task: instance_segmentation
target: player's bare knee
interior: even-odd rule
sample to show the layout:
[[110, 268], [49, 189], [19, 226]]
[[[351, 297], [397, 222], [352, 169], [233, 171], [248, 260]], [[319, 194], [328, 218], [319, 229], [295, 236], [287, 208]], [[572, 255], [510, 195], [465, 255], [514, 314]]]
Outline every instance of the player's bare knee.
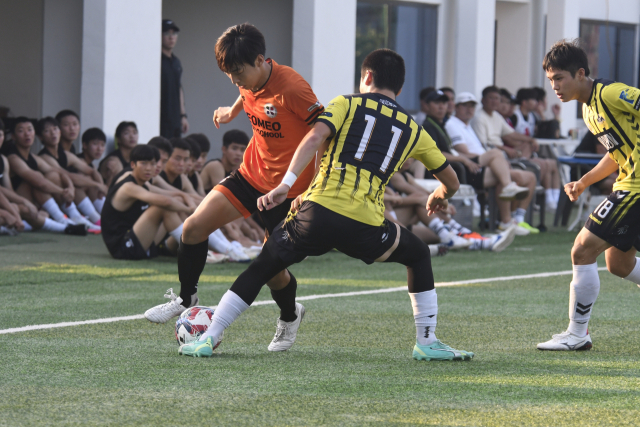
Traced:
[[580, 242], [577, 239], [572, 249], [571, 253], [572, 261], [573, 265], [585, 265], [595, 263], [596, 259], [599, 254], [596, 249], [588, 245], [584, 245]]
[[182, 239], [183, 243], [188, 244], [196, 244], [201, 242], [207, 238], [207, 235], [203, 236], [202, 227], [198, 223], [197, 219], [192, 216], [185, 220], [183, 226], [182, 235]]
[[273, 290], [278, 290], [282, 289], [287, 286], [290, 280], [290, 276], [288, 274], [287, 270], [282, 270], [266, 283], [268, 287]]

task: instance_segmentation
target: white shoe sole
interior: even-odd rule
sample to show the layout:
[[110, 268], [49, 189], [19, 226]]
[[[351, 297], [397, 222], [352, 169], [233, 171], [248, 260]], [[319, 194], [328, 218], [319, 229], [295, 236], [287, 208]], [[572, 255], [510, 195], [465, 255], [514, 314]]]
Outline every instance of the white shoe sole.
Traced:
[[580, 341], [575, 344], [571, 345], [551, 340], [547, 342], [537, 344], [537, 349], [545, 351], [589, 351], [592, 347], [592, 342], [589, 334], [583, 339], [585, 340]]
[[494, 245], [491, 250], [494, 252], [500, 252], [507, 248], [513, 241], [515, 237], [516, 233], [515, 227], [511, 227], [502, 233], [502, 238], [497, 241]]
[[285, 351], [291, 348], [295, 342], [297, 336], [297, 332], [304, 317], [306, 310], [302, 304], [296, 303], [296, 305], [300, 305], [300, 311], [296, 320], [298, 323], [298, 328], [296, 331], [296, 336], [294, 337], [292, 342], [279, 342], [274, 344], [273, 342], [269, 345], [268, 350], [272, 352], [276, 352]]

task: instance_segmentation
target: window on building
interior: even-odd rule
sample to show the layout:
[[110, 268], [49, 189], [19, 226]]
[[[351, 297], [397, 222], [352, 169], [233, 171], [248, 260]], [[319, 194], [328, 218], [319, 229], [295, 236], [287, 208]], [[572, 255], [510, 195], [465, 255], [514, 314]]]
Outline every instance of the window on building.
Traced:
[[422, 88], [435, 85], [436, 60], [437, 22], [438, 11], [437, 6], [432, 6], [412, 3], [387, 1], [388, 2], [358, 0], [357, 5], [356, 40], [356, 69], [354, 86], [357, 93], [361, 76], [360, 67], [367, 54], [376, 49], [383, 48], [390, 48], [404, 57], [406, 70], [405, 83], [402, 92], [398, 98], [398, 102], [406, 109], [410, 111], [419, 111], [419, 93]]
[[[598, 21], [580, 20], [580, 38], [587, 55], [590, 70], [592, 78], [606, 78], [634, 86], [636, 82], [636, 29], [635, 25]], [[581, 105], [578, 106], [578, 117], [582, 117]]]

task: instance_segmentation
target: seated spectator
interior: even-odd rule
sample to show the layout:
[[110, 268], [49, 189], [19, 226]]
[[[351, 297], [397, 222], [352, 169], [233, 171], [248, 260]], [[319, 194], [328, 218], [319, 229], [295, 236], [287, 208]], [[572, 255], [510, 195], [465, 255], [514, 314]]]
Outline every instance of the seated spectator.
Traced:
[[511, 118], [514, 130], [519, 133], [528, 136], [533, 136], [535, 132], [536, 119], [533, 112], [537, 106], [536, 94], [534, 90], [526, 88], [520, 88], [516, 95], [516, 102], [519, 107], [515, 109], [514, 114]]
[[223, 179], [239, 168], [243, 159], [244, 152], [249, 142], [249, 137], [243, 131], [237, 130], [231, 130], [226, 132], [223, 136], [222, 154], [221, 158], [208, 161], [203, 167], [201, 175], [205, 192], [207, 193]]
[[[101, 199], [102, 205], [108, 188], [103, 184], [101, 175], [72, 153], [64, 150], [60, 144], [60, 130], [56, 120], [49, 116], [38, 121], [36, 125], [36, 133], [45, 147], [37, 155], [59, 172], [68, 176], [75, 186], [75, 201], [62, 209], [75, 223], [83, 223], [93, 230], [99, 230], [100, 215], [89, 196], [90, 195], [96, 200]], [[87, 221], [79, 212], [88, 217]]]
[[79, 158], [92, 168], [95, 169], [94, 162], [102, 158], [106, 145], [106, 136], [102, 130], [96, 127], [86, 130], [82, 135], [82, 145], [83, 149], [81, 153], [76, 156]]
[[197, 141], [187, 136], [183, 139], [190, 145], [190, 157], [186, 163], [185, 170], [185, 174], [192, 185], [197, 194], [204, 197], [205, 195], [201, 178], [199, 172], [195, 170], [196, 165], [199, 161], [202, 153], [201, 152], [200, 146]]
[[9, 162], [11, 186], [18, 195], [26, 199], [32, 204], [45, 210], [53, 220], [46, 218], [42, 225], [42, 230], [79, 235], [86, 235], [87, 231], [84, 224], [75, 225], [71, 220], [67, 219], [58, 204], [69, 206], [74, 201], [75, 189], [70, 179], [65, 175], [56, 170], [46, 162], [37, 156], [33, 156], [29, 151], [35, 140], [35, 130], [31, 121], [25, 117], [17, 117], [14, 123], [14, 141], [6, 146], [5, 153]]
[[547, 208], [556, 209], [559, 195], [559, 184], [557, 164], [554, 160], [537, 158], [532, 156], [538, 149], [538, 144], [532, 137], [516, 132], [507, 123], [497, 109], [500, 104], [500, 90], [494, 86], [489, 86], [483, 90], [482, 109], [476, 114], [471, 123], [473, 129], [481, 142], [487, 147], [495, 147], [504, 151], [510, 159], [528, 159], [540, 168], [541, 183], [545, 189], [549, 190], [546, 194]]
[[[607, 155], [607, 150], [597, 139], [591, 132], [588, 131], [575, 151], [576, 154], [584, 153], [593, 154]], [[612, 188], [618, 176], [618, 170], [607, 177], [591, 185], [599, 190], [601, 194], [608, 195], [612, 193]], [[571, 181], [577, 181], [579, 178], [577, 168], [573, 167], [571, 170]], [[582, 172], [582, 176], [594, 167], [585, 168], [583, 165]]]
[[107, 155], [100, 163], [98, 169], [107, 187], [110, 187], [114, 177], [124, 170], [129, 170], [131, 166], [129, 156], [132, 150], [138, 143], [138, 134], [137, 125], [133, 122], [122, 121], [117, 127], [115, 133], [115, 137], [116, 149]]
[[560, 138], [560, 115], [561, 107], [559, 103], [554, 103], [551, 108], [551, 113], [552, 117], [548, 120], [547, 115], [547, 104], [546, 91], [540, 87], [534, 87], [533, 89], [536, 95], [537, 104], [534, 112], [536, 120], [536, 130], [535, 137], [540, 138], [556, 139]]
[[452, 88], [448, 87], [443, 87], [439, 89], [448, 97], [448, 101], [446, 107], [446, 112], [444, 120], [445, 125], [448, 120], [454, 113], [455, 107], [455, 92]]
[[200, 133], [195, 133], [187, 136], [196, 142], [200, 148], [200, 156], [195, 164], [194, 168], [196, 172], [201, 173], [204, 166], [207, 160], [208, 155], [210, 150], [210, 142], [208, 138], [204, 134]]
[[[447, 122], [445, 128], [451, 139], [453, 148], [460, 154], [486, 168], [483, 181], [484, 188], [496, 187], [496, 201], [499, 209], [501, 221], [500, 228], [504, 230], [513, 222], [518, 225], [516, 233], [520, 235], [525, 235], [535, 229], [524, 221], [525, 214], [535, 190], [536, 178], [533, 172], [513, 170], [501, 151], [496, 148], [486, 150], [469, 124], [474, 116], [477, 102], [472, 93], [464, 92], [457, 96], [456, 101], [455, 115]], [[511, 213], [511, 200], [515, 200], [516, 208], [513, 220]]]
[[149, 191], [147, 183], [154, 173], [159, 156], [157, 149], [147, 145], [140, 145], [134, 147], [128, 154], [131, 161], [131, 170], [124, 173], [115, 181], [109, 190], [103, 210], [102, 223], [102, 237], [112, 257], [119, 259], [135, 260], [152, 258], [158, 255], [157, 247], [165, 233], [169, 233], [171, 242], [167, 246], [176, 249], [182, 232], [182, 221], [178, 213], [192, 213], [191, 209], [176, 199]]
[[517, 105], [515, 96], [513, 96], [506, 88], [500, 88], [500, 102], [496, 111], [500, 113], [510, 127], [513, 129], [514, 125], [511, 118], [514, 116]]
[[76, 150], [74, 143], [77, 139], [80, 133], [80, 125], [79, 116], [73, 110], [62, 110], [56, 114], [55, 118], [59, 125], [61, 133], [61, 137], [60, 144], [66, 152], [67, 151], [76, 154]]
[[173, 137], [170, 141], [173, 149], [170, 156], [165, 165], [163, 171], [160, 172], [159, 176], [172, 186], [177, 189], [194, 196], [198, 196], [190, 181], [186, 175], [186, 163], [190, 160], [191, 145], [183, 138]]

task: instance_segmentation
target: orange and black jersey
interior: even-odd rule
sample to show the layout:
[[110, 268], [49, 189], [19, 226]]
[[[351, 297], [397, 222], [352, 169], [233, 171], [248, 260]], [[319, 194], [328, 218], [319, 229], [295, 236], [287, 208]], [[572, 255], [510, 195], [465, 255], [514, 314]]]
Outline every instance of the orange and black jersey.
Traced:
[[407, 158], [412, 157], [420, 161], [431, 171], [435, 173], [442, 171], [448, 163], [428, 133], [412, 119], [410, 115], [392, 99], [377, 93], [340, 96], [331, 101], [317, 120], [330, 127], [332, 132], [332, 139], [322, 158], [320, 169], [303, 199], [313, 201], [333, 211], [366, 224], [377, 226], [383, 223], [384, 205], [383, 201], [384, 189], [392, 175], [400, 168]]
[[622, 190], [640, 193], [640, 182], [638, 162], [640, 161], [640, 90], [621, 83], [603, 79], [598, 79], [594, 81], [592, 92], [587, 103], [583, 104], [583, 118], [588, 128], [591, 132], [608, 151], [609, 155], [619, 166], [619, 175], [613, 187], [614, 191]]

